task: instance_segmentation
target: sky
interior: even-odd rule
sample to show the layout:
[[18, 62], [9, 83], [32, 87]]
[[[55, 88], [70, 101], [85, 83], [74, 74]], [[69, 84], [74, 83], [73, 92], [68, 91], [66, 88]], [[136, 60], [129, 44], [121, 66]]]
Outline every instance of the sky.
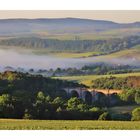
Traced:
[[79, 18], [89, 19], [100, 20], [107, 20], [116, 22], [121, 23], [130, 23], [138, 21], [140, 21], [140, 10], [128, 10], [130, 11], [125, 10], [111, 11], [113, 10], [108, 11], [110, 10], [91, 10], [64, 10], [34, 10], [36, 11], [30, 10], [23, 10], [15, 11], [17, 10], [2, 11], [1, 9], [0, 14], [0, 19], [15, 18], [32, 18], [30, 19], [39, 18], [64, 18], [68, 17]]

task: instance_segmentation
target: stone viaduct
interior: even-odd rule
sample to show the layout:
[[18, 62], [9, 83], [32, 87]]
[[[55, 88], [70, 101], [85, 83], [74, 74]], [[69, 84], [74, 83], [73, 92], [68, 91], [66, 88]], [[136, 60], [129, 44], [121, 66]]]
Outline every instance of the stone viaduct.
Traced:
[[107, 96], [118, 93], [121, 91], [111, 90], [113, 91], [105, 90], [97, 90], [84, 88], [78, 87], [76, 88], [65, 88], [63, 89], [66, 93], [68, 97], [76, 97], [81, 99], [90, 104], [98, 100], [100, 95], [103, 94], [105, 94]]
[[91, 90], [84, 88], [64, 88], [63, 90], [65, 91], [68, 97], [76, 97], [81, 99], [88, 103], [91, 103], [97, 100], [98, 100], [98, 94], [99, 96], [98, 92], [94, 91], [96, 90]]

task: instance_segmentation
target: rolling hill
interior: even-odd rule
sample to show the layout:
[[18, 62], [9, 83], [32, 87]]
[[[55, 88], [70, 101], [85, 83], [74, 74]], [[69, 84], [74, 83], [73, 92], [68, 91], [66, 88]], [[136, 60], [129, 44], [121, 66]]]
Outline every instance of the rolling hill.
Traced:
[[16, 35], [27, 34], [25, 35], [31, 34], [31, 35], [37, 32], [44, 32], [51, 35], [54, 34], [70, 34], [89, 33], [97, 33], [114, 29], [136, 28], [140, 28], [140, 22], [131, 23], [127, 24], [121, 24], [110, 21], [100, 20], [81, 19], [77, 18], [63, 18], [53, 19], [46, 18], [42, 19], [1, 19], [0, 22], [0, 35], [7, 36]]

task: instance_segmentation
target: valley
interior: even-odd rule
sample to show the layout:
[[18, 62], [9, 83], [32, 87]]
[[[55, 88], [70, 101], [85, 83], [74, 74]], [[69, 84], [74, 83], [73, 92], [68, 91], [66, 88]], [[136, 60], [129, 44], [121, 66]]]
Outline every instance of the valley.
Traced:
[[53, 129], [58, 130], [71, 129], [78, 130], [89, 129], [122, 130], [126, 129], [129, 130], [140, 129], [139, 125], [140, 119], [140, 35], [140, 22], [128, 23], [120, 23], [104, 20], [97, 20], [74, 18], [45, 18], [43, 19], [40, 18], [36, 19], [0, 19], [0, 125], [0, 129], [9, 130], [26, 130], [24, 129], [35, 130]]

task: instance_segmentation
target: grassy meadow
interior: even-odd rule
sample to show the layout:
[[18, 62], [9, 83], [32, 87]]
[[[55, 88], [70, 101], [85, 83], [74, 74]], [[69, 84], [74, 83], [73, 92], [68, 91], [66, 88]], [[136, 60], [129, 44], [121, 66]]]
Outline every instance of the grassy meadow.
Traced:
[[100, 52], [90, 52], [78, 53], [74, 52], [76, 53], [73, 52], [73, 53], [68, 52], [70, 53], [64, 52], [60, 53], [53, 53], [51, 54], [57, 56], [55, 57], [69, 58], [85, 58], [83, 57], [87, 58], [85, 57], [91, 57], [95, 55], [100, 55]]
[[101, 121], [83, 120], [26, 120], [8, 119], [0, 119], [0, 129], [3, 130], [102, 130], [100, 129], [107, 130], [140, 130], [140, 122], [122, 121]]
[[70, 35], [70, 33], [68, 34], [64, 33], [66, 34], [48, 34], [50, 33], [45, 30], [46, 31], [34, 31], [34, 34], [42, 38], [56, 39], [61, 40], [73, 40], [77, 39], [81, 40], [85, 39], [83, 40], [97, 40], [104, 39], [115, 38], [119, 38], [130, 35], [134, 35], [138, 33], [139, 33], [140, 29], [138, 28], [124, 28], [120, 29], [112, 29], [105, 31], [104, 31], [97, 33], [98, 32], [94, 33], [79, 33], [75, 34], [71, 33]]
[[126, 106], [117, 106], [108, 108], [108, 110], [110, 113], [114, 113], [118, 114], [123, 113], [131, 113], [133, 109], [138, 108], [136, 107], [140, 107], [139, 105], [130, 105]]

